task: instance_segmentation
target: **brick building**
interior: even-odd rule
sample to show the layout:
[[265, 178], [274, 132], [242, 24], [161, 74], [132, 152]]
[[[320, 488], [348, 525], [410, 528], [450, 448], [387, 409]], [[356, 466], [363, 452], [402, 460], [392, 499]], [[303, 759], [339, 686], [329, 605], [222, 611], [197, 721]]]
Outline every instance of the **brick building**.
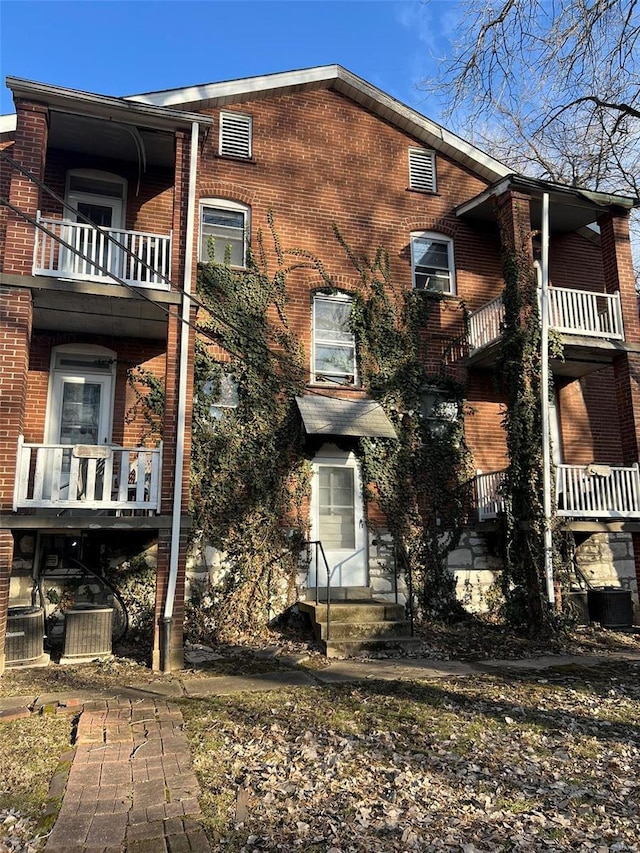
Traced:
[[[205, 260], [212, 236], [239, 268], [258, 230], [266, 231], [268, 211], [274, 212], [281, 241], [319, 256], [345, 294], [322, 295], [312, 275], [295, 275], [289, 298], [290, 319], [308, 354], [308, 385], [324, 392], [300, 405], [306, 429], [326, 436], [315, 457], [309, 522], [312, 539], [332, 538], [328, 558], [337, 569], [337, 585], [388, 594], [390, 587], [364, 510], [357, 458], [345, 442], [345, 419], [355, 412], [370, 434], [384, 434], [389, 422], [358, 385], [357, 351], [344, 326], [355, 275], [336, 245], [334, 223], [355, 252], [372, 255], [382, 245], [389, 254], [393, 279], [405, 287], [444, 292], [428, 328], [439, 354], [449, 351], [448, 369], [466, 384], [466, 435], [478, 472], [478, 505], [449, 564], [474, 604], [498, 563], [487, 537], [499, 509], [498, 474], [507, 464], [502, 402], [493, 382], [501, 323], [502, 261], [496, 210], [501, 208], [525, 234], [533, 263], [545, 194], [549, 196], [551, 324], [564, 343], [564, 359], [552, 362], [555, 392], [551, 428], [561, 521], [576, 532], [584, 568], [595, 580], [630, 587], [637, 597], [636, 575], [640, 573], [640, 483], [638, 471], [640, 332], [628, 232], [628, 214], [637, 201], [553, 185], [512, 174], [507, 167], [339, 66], [326, 67], [115, 99], [9, 77], [17, 115], [1, 119], [0, 320], [0, 664], [9, 604], [27, 600], [32, 576], [44, 562], [97, 562], [114, 541], [136, 548], [157, 544], [156, 621], [153, 664], [168, 668], [181, 665], [193, 372], [193, 293], [198, 260]], [[136, 406], [135, 373], [160, 379], [166, 392], [161, 428], [149, 436]], [[341, 515], [342, 534], [328, 533], [326, 518]], [[471, 313], [466, 337], [463, 304]]]

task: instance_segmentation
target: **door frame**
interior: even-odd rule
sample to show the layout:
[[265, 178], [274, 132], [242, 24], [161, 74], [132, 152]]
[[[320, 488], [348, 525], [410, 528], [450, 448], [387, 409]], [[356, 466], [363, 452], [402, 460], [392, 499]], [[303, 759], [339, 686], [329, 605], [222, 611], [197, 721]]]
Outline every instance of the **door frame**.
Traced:
[[[104, 395], [101, 400], [99, 422], [102, 435], [98, 436], [98, 444], [110, 444], [112, 439], [114, 401], [115, 397], [116, 353], [109, 349], [96, 345], [67, 344], [52, 348], [44, 432], [46, 444], [60, 444], [60, 422], [63, 386], [65, 381], [75, 381], [82, 382], [88, 380], [102, 383], [104, 390]], [[67, 355], [70, 361], [75, 361], [80, 363], [65, 365], [58, 364]], [[99, 360], [104, 362], [105, 366], [98, 365]]]
[[[330, 551], [324, 547], [331, 574], [331, 587], [352, 586], [356, 587], [368, 586], [369, 578], [368, 553], [368, 536], [364, 503], [363, 487], [359, 460], [353, 452], [340, 450], [335, 444], [325, 444], [317, 452], [312, 461], [312, 475], [310, 510], [311, 540], [321, 540], [319, 528], [319, 509], [318, 476], [321, 467], [348, 468], [354, 472], [354, 518], [355, 548], [351, 551], [344, 550], [345, 557], [334, 562], [329, 554], [340, 554], [340, 551]], [[348, 560], [361, 554], [361, 563], [353, 568], [360, 574], [359, 582], [344, 583], [343, 571]], [[309, 573], [309, 586], [316, 586], [315, 552], [312, 557]], [[324, 566], [320, 566], [320, 577], [324, 576], [325, 572]], [[352, 557], [347, 556], [351, 553]]]

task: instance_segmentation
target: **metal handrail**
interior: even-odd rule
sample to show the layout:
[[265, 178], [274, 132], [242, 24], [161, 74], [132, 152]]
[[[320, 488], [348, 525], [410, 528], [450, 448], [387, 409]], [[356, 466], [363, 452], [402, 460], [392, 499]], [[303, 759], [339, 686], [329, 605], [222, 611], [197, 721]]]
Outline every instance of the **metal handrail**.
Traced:
[[[320, 551], [325, 565], [327, 582], [326, 588], [327, 624], [326, 640], [330, 641], [331, 619], [331, 574], [325, 552], [321, 540], [305, 540], [303, 544], [307, 547], [314, 545], [315, 549], [315, 565], [316, 569], [315, 576], [315, 604], [319, 604], [318, 566], [318, 548]], [[307, 588], [308, 584], [309, 569], [307, 571]]]

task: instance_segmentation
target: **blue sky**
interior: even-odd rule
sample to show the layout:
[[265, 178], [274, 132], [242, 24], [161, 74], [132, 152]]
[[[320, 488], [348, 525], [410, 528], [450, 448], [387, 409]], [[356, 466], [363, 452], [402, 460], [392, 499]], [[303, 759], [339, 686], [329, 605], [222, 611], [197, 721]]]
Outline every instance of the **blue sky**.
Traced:
[[13, 112], [12, 99], [3, 82], [7, 75], [110, 95], [123, 95], [334, 63], [342, 65], [402, 101], [438, 121], [438, 105], [418, 83], [430, 73], [454, 29], [459, 7], [456, 0], [361, 0], [207, 0], [203, 2], [157, 0], [0, 0], [0, 69], [3, 81], [0, 113]]

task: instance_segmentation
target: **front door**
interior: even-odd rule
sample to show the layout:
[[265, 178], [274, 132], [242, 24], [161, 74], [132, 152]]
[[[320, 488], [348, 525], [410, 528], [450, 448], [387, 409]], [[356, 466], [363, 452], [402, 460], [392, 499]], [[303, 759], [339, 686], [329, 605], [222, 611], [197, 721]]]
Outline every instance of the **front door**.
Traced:
[[[59, 483], [60, 489], [58, 496], [61, 500], [75, 499], [74, 489], [69, 489], [73, 446], [81, 445], [90, 446], [111, 444], [113, 394], [113, 369], [114, 361], [109, 350], [92, 353], [71, 352], [61, 348], [54, 353], [47, 411], [46, 440], [48, 444], [69, 447], [61, 452], [52, 449], [48, 451], [45, 479], [45, 489], [49, 492], [55, 483]], [[83, 475], [81, 464], [78, 476]]]
[[[331, 587], [367, 586], [366, 529], [363, 506], [362, 486], [357, 459], [353, 454], [341, 452], [338, 448], [330, 445], [325, 447], [313, 462], [312, 498], [311, 503], [312, 525], [312, 539], [322, 543], [329, 568]], [[317, 585], [323, 587], [327, 585], [327, 570], [320, 554], [317, 568], [315, 562], [315, 548], [312, 548], [312, 562], [309, 581], [310, 586]]]

